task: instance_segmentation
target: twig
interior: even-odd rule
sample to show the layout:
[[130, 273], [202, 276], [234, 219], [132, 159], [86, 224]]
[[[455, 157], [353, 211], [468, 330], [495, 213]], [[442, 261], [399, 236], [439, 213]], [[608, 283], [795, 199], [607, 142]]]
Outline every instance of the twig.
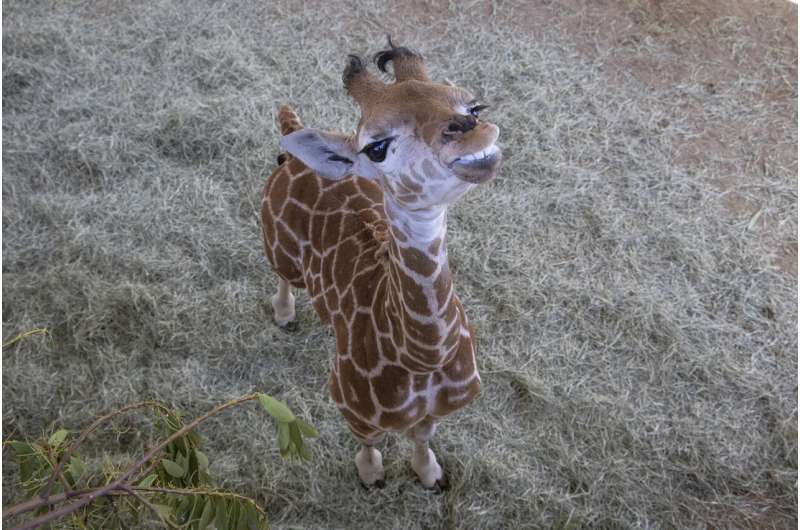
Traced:
[[2, 349], [6, 349], [6, 348], [27, 337], [36, 334], [42, 334], [49, 335], [49, 330], [46, 328], [36, 328], [20, 334], [8, 341], [2, 345]]
[[148, 467], [147, 469], [137, 475], [136, 478], [130, 482], [133, 483], [139, 482], [148, 476], [160, 463], [159, 459], [154, 459]]
[[85, 489], [87, 490], [70, 491], [51, 496], [45, 499], [38, 496], [9, 507], [3, 509], [2, 519], [4, 520], [25, 512], [37, 509], [43, 506], [57, 504], [71, 498], [91, 493], [95, 489]]
[[115, 481], [81, 498], [74, 502], [29, 521], [12, 530], [30, 530], [70, 514], [95, 500], [121, 488], [135, 471], [143, 465], [168, 444], [184, 435], [211, 417], [227, 409], [248, 401], [258, 399], [258, 394], [253, 393], [218, 406], [193, 421], [158, 444], [132, 465]]
[[53, 467], [54, 471], [48, 484], [48, 490], [51, 485], [56, 475], [64, 487], [64, 491], [68, 492], [73, 489], [67, 480], [61, 469], [61, 464], [57, 456], [52, 447], [48, 445], [47, 450], [47, 454], [46, 461]]

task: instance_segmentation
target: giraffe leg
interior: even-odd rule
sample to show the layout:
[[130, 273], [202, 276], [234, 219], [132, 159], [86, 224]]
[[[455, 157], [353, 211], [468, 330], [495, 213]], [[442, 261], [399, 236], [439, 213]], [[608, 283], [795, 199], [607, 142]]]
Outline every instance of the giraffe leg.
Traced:
[[433, 452], [429, 447], [429, 442], [432, 438], [436, 430], [436, 422], [432, 418], [428, 417], [412, 427], [408, 432], [408, 436], [414, 441], [415, 445], [411, 462], [412, 468], [418, 476], [424, 487], [436, 490], [440, 492], [448, 486], [441, 466], [439, 465]]
[[362, 444], [361, 448], [356, 455], [355, 460], [356, 466], [358, 470], [359, 477], [365, 486], [374, 486], [382, 489], [385, 485], [385, 477], [381, 453], [374, 446], [370, 445]]
[[291, 287], [288, 281], [284, 280], [283, 278], [279, 278], [278, 283], [278, 292], [272, 297], [271, 301], [274, 312], [273, 321], [280, 327], [293, 332], [296, 328], [296, 324], [294, 323], [295, 315], [295, 298], [291, 291]]
[[356, 455], [355, 462], [360, 479], [365, 486], [375, 486], [382, 489], [385, 485], [384, 472], [381, 453], [374, 446], [383, 440], [385, 433], [371, 427], [357, 419], [352, 417], [346, 417], [352, 433], [358, 439], [361, 444], [361, 448]]

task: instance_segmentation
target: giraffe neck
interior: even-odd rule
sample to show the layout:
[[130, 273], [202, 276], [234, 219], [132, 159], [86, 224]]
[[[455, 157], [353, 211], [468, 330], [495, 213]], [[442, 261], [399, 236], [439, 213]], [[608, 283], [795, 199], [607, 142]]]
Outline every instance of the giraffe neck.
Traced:
[[445, 244], [447, 211], [445, 206], [411, 211], [397, 204], [388, 193], [384, 195], [384, 207], [390, 228], [389, 261], [389, 278], [386, 307], [388, 319], [404, 365], [414, 372], [426, 372], [439, 368], [448, 362], [457, 349], [461, 336], [466, 330], [464, 318], [453, 289]]

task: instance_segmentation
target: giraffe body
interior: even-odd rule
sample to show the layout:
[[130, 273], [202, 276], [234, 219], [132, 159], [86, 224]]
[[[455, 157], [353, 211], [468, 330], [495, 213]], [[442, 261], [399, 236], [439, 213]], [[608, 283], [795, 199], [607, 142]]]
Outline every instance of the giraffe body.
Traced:
[[442, 484], [443, 473], [428, 445], [439, 419], [467, 405], [479, 392], [480, 378], [476, 369], [474, 332], [454, 291], [445, 246], [447, 205], [480, 182], [493, 176], [499, 164], [499, 151], [494, 145], [498, 128], [461, 113], [469, 94], [430, 83], [420, 57], [406, 49], [392, 46], [376, 60], [380, 67], [393, 60], [397, 82], [391, 89], [367, 73], [358, 59], [352, 58], [344, 77], [346, 88], [362, 107], [362, 119], [355, 137], [304, 129], [297, 115], [286, 105], [279, 110], [278, 121], [283, 137], [281, 144], [289, 152], [266, 182], [262, 199], [262, 228], [266, 257], [279, 276], [279, 292], [273, 299], [276, 323], [284, 326], [294, 319], [294, 300], [289, 286], [307, 289], [321, 322], [332, 327], [337, 343], [330, 376], [330, 393], [362, 448], [355, 459], [361, 480], [369, 484], [380, 484], [383, 476], [381, 454], [373, 447], [386, 432], [406, 432], [417, 443], [411, 465], [426, 488]]
[[[404, 333], [400, 304], [389, 292], [392, 283], [419, 300], [419, 313], [426, 312], [424, 288], [402, 273], [392, 276], [391, 260], [398, 259], [420, 274], [436, 271], [436, 261], [412, 250], [404, 252], [395, 245], [387, 225], [381, 188], [370, 181], [355, 176], [334, 182], [318, 175], [294, 157], [290, 157], [269, 178], [264, 190], [262, 221], [267, 258], [276, 272], [293, 286], [307, 289], [314, 308], [322, 323], [333, 327], [337, 349], [331, 373], [331, 394], [356, 435], [367, 441], [385, 431], [405, 431], [428, 416], [443, 417], [465, 405], [478, 393], [480, 379], [475, 367], [474, 338], [461, 305], [451, 286], [449, 267], [441, 268], [432, 282], [438, 287], [437, 300], [443, 302], [437, 309], [450, 324], [452, 337], [442, 337], [433, 326], [407, 326], [412, 335]], [[449, 351], [439, 353], [444, 342]]]

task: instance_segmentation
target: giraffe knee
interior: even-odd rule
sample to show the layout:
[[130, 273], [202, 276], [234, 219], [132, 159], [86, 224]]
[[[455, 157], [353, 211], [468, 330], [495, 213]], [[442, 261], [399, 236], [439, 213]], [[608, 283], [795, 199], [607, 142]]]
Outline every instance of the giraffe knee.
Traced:
[[426, 442], [432, 439], [436, 431], [437, 423], [429, 417], [428, 417], [423, 420], [412, 427], [407, 433], [411, 439], [417, 442]]
[[386, 433], [375, 429], [369, 429], [363, 430], [354, 428], [351, 424], [350, 429], [356, 439], [363, 445], [372, 447], [383, 441]]

